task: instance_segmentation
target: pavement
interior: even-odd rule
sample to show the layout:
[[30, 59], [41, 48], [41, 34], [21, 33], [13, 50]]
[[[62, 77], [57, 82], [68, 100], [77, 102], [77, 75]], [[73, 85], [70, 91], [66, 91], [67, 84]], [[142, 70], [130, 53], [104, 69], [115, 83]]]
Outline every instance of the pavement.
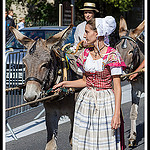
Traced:
[[[8, 126], [6, 126], [6, 131], [4, 141], [4, 145], [3, 149], [6, 150], [43, 150], [45, 149], [46, 141], [46, 135], [45, 114], [43, 111], [44, 107], [40, 106], [27, 112], [23, 114], [18, 115], [15, 117], [8, 119], [7, 122], [13, 130], [17, 138], [17, 140], [14, 139], [11, 133], [8, 129]], [[130, 127], [130, 119], [129, 119], [131, 103], [131, 85], [126, 82], [122, 82], [122, 105], [121, 105], [125, 123], [124, 125], [125, 131], [124, 133], [125, 137], [125, 143], [126, 147], [125, 150], [131, 149], [128, 146], [128, 142]], [[61, 118], [59, 122], [58, 135], [57, 146], [58, 144], [58, 150], [71, 150], [71, 146], [69, 144], [69, 139], [70, 125], [69, 118], [66, 116], [61, 117]], [[137, 150], [144, 150], [145, 148], [144, 125], [145, 127], [145, 108], [144, 110], [145, 104], [144, 95], [142, 95], [141, 98], [139, 106], [139, 112], [137, 122], [137, 146], [132, 149]], [[40, 117], [35, 119], [34, 118], [41, 112], [43, 112]]]

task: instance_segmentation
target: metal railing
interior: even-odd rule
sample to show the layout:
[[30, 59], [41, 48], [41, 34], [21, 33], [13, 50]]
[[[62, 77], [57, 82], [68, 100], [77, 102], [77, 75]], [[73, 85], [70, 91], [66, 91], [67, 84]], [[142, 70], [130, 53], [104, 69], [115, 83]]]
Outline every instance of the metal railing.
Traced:
[[[8, 52], [6, 55], [6, 64], [5, 69], [6, 73], [5, 76], [6, 88], [12, 88], [23, 84], [25, 79], [25, 67], [23, 63], [22, 62], [22, 58], [25, 56], [26, 52], [27, 51], [24, 51], [20, 52]], [[14, 90], [13, 90], [6, 92], [5, 99], [6, 97], [6, 108], [13, 107], [11, 106], [16, 106], [16, 105], [24, 103], [23, 98], [23, 89], [18, 90], [18, 89]], [[6, 118], [8, 118], [12, 117], [17, 114], [21, 113], [31, 108], [29, 107], [31, 106], [26, 106], [28, 107], [24, 107], [17, 109], [16, 109], [9, 111], [6, 112]]]
[[[9, 50], [11, 51], [6, 52], [5, 59], [5, 79], [6, 89], [11, 88], [13, 88], [24, 84], [25, 78], [25, 67], [22, 61], [22, 59], [25, 55], [26, 54], [26, 50], [16, 52]], [[24, 99], [23, 101], [24, 89], [15, 89], [13, 90], [7, 91], [5, 94], [5, 107], [6, 109], [14, 106], [20, 105], [25, 103]], [[30, 107], [32, 106], [27, 105], [20, 108], [13, 109], [8, 111], [6, 111], [6, 124], [12, 135], [15, 140], [17, 140], [17, 138], [15, 134], [11, 128], [10, 124], [8, 123], [8, 119], [16, 116], [22, 113], [24, 113], [34, 108]], [[42, 105], [41, 103], [39, 106]]]

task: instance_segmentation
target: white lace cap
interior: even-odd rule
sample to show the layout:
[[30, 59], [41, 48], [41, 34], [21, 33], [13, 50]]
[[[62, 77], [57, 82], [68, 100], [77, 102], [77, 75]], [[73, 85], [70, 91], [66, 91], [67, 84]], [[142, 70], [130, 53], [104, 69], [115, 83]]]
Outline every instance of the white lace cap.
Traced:
[[104, 17], [106, 18], [95, 18], [95, 22], [98, 34], [98, 36], [107, 36], [111, 34], [116, 28], [116, 22], [114, 18], [115, 17], [109, 16]]

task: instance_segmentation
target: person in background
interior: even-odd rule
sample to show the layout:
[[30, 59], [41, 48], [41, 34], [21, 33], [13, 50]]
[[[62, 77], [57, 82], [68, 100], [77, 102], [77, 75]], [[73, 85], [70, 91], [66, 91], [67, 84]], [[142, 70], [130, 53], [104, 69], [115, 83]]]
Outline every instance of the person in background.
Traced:
[[95, 3], [87, 2], [86, 3], [85, 1], [84, 6], [82, 9], [79, 10], [83, 11], [84, 15], [84, 17], [85, 21], [79, 24], [76, 28], [76, 30], [74, 36], [74, 48], [76, 48], [78, 43], [82, 41], [84, 41], [83, 44], [84, 48], [86, 45], [86, 39], [84, 37], [85, 28], [87, 21], [88, 21], [95, 17], [95, 14], [99, 12], [96, 8], [96, 7]]
[[20, 30], [20, 29], [24, 28], [25, 18], [21, 17], [19, 20], [19, 23], [17, 24], [16, 29]]
[[96, 8], [96, 7], [95, 3], [87, 2], [85, 2], [84, 5], [85, 6], [81, 9], [79, 10], [83, 11], [85, 21], [79, 24], [76, 28], [74, 35], [74, 42], [73, 46], [68, 47], [67, 50], [68, 51], [72, 53], [74, 53], [74, 55], [70, 54], [67, 54], [67, 56], [69, 59], [69, 63], [72, 67], [72, 64], [74, 64], [73, 70], [78, 74], [81, 76], [81, 73], [77, 72], [78, 68], [76, 64], [76, 60], [85, 47], [88, 46], [86, 42], [86, 39], [84, 37], [85, 28], [87, 21], [88, 21], [95, 17], [99, 11]]
[[87, 150], [91, 149], [96, 150], [117, 150], [115, 149], [122, 150], [125, 148], [124, 144], [124, 140], [123, 121], [121, 113], [121, 91], [120, 76], [123, 72], [126, 66], [118, 51], [111, 47], [106, 44], [104, 40], [106, 36], [110, 35], [116, 28], [116, 24], [115, 19], [111, 16], [107, 16], [104, 18], [94, 18], [86, 22], [84, 37], [89, 45], [94, 45], [91, 47], [87, 47], [79, 56], [77, 60], [77, 66], [79, 67], [79, 71], [83, 73], [83, 78], [78, 80], [70, 81], [65, 81], [61, 82], [53, 87], [53, 90], [57, 91], [60, 87], [67, 88], [71, 87], [78, 88], [83, 88], [80, 92], [77, 98], [75, 109], [74, 121], [72, 143], [72, 150]]
[[6, 29], [6, 22], [8, 14], [8, 9], [6, 7], [5, 12], [5, 31]]
[[13, 14], [13, 9], [10, 9], [8, 12], [8, 17], [13, 20], [11, 20], [12, 22], [12, 26], [15, 27], [16, 27], [13, 17], [14, 13]]
[[8, 14], [8, 10], [6, 7], [5, 14], [5, 23], [6, 29], [5, 27], [6, 39], [6, 43], [12, 35], [13, 35], [11, 31], [9, 29], [10, 26], [16, 27], [13, 19], [11, 18], [13, 17], [9, 17]]
[[8, 18], [9, 16], [12, 20], [13, 18], [13, 9], [10, 9], [8, 12]]

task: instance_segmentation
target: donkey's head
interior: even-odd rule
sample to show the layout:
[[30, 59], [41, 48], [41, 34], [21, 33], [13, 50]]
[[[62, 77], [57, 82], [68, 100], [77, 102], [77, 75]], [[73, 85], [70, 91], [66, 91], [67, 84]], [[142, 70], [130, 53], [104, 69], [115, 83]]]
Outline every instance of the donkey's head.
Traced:
[[[25, 65], [26, 90], [25, 89], [24, 99], [29, 102], [38, 99], [42, 90], [42, 89], [50, 87], [56, 77], [57, 66], [58, 64], [56, 57], [55, 52], [62, 47], [63, 42], [67, 37], [71, 30], [73, 26], [71, 24], [69, 27], [62, 31], [50, 37], [46, 40], [40, 38], [36, 41], [27, 37], [11, 26], [10, 29], [13, 33], [18, 41], [24, 45], [27, 49], [27, 52], [24, 58], [23, 57], [23, 62]], [[37, 106], [37, 104], [34, 104], [30, 106]]]
[[[128, 30], [127, 28], [127, 24], [124, 18], [121, 15], [120, 19], [119, 30], [120, 41], [116, 44], [116, 49], [118, 50], [122, 57], [124, 61], [127, 66], [126, 72], [131, 72], [135, 70], [142, 61], [144, 58], [143, 54], [140, 49], [138, 42], [138, 38], [143, 31], [145, 26], [145, 21], [142, 22], [137, 28]], [[144, 49], [144, 45], [141, 46], [143, 46], [142, 48]]]

